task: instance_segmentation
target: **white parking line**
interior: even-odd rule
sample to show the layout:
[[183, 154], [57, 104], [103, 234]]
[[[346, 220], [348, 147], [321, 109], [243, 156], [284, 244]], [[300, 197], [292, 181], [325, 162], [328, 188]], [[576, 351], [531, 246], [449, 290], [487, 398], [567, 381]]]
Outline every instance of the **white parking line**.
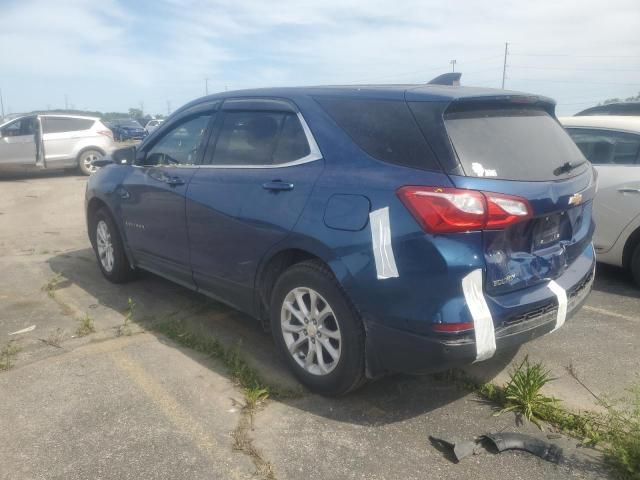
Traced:
[[618, 313], [605, 309], [587, 305], [582, 308], [585, 310], [592, 311], [592, 312], [610, 316], [613, 317], [624, 319], [629, 321], [636, 322], [640, 321], [640, 318], [630, 316]]

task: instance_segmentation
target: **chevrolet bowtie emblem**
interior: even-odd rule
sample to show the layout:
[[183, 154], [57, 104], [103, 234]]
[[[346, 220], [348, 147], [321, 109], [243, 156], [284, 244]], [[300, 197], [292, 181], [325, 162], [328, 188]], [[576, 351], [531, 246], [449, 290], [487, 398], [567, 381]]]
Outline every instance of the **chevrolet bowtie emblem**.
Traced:
[[583, 197], [581, 193], [577, 193], [569, 197], [568, 204], [571, 205], [579, 205], [581, 202], [582, 204]]

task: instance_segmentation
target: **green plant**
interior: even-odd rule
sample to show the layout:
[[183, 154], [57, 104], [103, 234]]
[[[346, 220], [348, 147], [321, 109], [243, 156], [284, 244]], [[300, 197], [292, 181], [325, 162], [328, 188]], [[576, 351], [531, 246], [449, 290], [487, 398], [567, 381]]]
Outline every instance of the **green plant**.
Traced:
[[269, 395], [269, 392], [267, 388], [252, 387], [252, 388], [244, 388], [245, 404], [245, 408], [253, 410], [255, 409], [268, 399]]
[[87, 314], [85, 314], [85, 317], [79, 320], [80, 324], [76, 330], [76, 333], [79, 337], [83, 337], [92, 333], [96, 331], [93, 319]]
[[640, 383], [630, 389], [631, 397], [629, 404], [624, 407], [608, 406], [606, 415], [607, 427], [604, 437], [605, 441], [605, 453], [607, 462], [622, 480], [640, 480]]
[[47, 282], [41, 289], [46, 292], [51, 299], [55, 296], [55, 291], [59, 286], [59, 285], [63, 280], [62, 274], [58, 273]]
[[136, 305], [134, 301], [129, 297], [128, 300], [128, 304], [124, 319], [123, 324], [119, 326], [117, 332], [117, 336], [125, 335], [130, 336], [132, 333], [131, 327], [130, 325], [133, 320], [133, 315]]
[[12, 339], [0, 349], [0, 371], [4, 371], [9, 369], [13, 367], [15, 358], [20, 349]]
[[540, 428], [543, 428], [539, 420], [544, 420], [549, 408], [555, 407], [557, 403], [557, 399], [545, 395], [541, 393], [541, 389], [548, 383], [554, 380], [551, 376], [550, 372], [540, 363], [530, 364], [528, 357], [527, 355], [522, 362], [511, 372], [509, 381], [505, 387], [503, 393], [505, 406], [497, 414], [512, 411], [522, 414], [526, 419], [532, 422]]

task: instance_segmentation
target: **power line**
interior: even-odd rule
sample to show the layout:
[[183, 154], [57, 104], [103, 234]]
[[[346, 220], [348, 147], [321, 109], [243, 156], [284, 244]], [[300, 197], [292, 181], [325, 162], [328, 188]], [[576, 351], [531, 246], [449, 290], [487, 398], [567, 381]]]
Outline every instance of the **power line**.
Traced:
[[596, 71], [619, 72], [635, 72], [640, 71], [640, 68], [636, 69], [621, 69], [599, 68], [570, 67], [557, 67], [549, 66], [551, 67], [540, 66], [518, 65], [509, 65], [510, 68], [536, 69], [547, 70], [571, 70]]
[[513, 53], [510, 55], [517, 56], [544, 57], [564, 57], [587, 58], [640, 58], [640, 56], [636, 55], [629, 55], [631, 56], [623, 55], [585, 55], [563, 54], [556, 54], [522, 53]]

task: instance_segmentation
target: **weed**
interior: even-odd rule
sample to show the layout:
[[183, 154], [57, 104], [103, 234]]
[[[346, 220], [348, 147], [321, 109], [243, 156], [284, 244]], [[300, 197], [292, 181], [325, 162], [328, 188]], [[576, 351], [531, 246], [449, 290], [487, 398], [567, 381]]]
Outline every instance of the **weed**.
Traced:
[[85, 314], [85, 317], [79, 320], [80, 324], [76, 330], [76, 333], [79, 337], [83, 337], [92, 333], [96, 331], [93, 319], [87, 314]]
[[131, 324], [133, 320], [133, 315], [136, 305], [134, 301], [130, 298], [128, 298], [128, 305], [127, 309], [125, 313], [125, 317], [122, 325], [119, 326], [117, 332], [117, 336], [121, 336], [125, 335], [128, 336], [132, 335]]
[[15, 341], [11, 340], [0, 349], [0, 371], [4, 371], [8, 370], [13, 367], [15, 358], [20, 349], [15, 343]]
[[528, 420], [542, 428], [540, 421], [544, 419], [545, 413], [550, 407], [554, 407], [557, 403], [556, 399], [542, 394], [541, 389], [548, 383], [553, 380], [548, 370], [540, 363], [531, 365], [527, 355], [522, 362], [511, 372], [509, 381], [504, 389], [504, 399], [505, 407], [497, 414], [512, 411], [522, 414]]
[[252, 410], [254, 410], [260, 406], [264, 402], [268, 399], [269, 395], [268, 389], [264, 388], [252, 387], [254, 388], [245, 388], [244, 390], [245, 402], [246, 400], [245, 408]]
[[59, 348], [64, 338], [65, 333], [63, 329], [57, 328], [55, 332], [51, 333], [46, 339], [39, 339], [43, 342], [48, 345]]
[[607, 428], [604, 435], [606, 460], [610, 467], [618, 474], [619, 478], [626, 480], [640, 480], [640, 383], [630, 389], [631, 397], [627, 406], [612, 406], [606, 407], [607, 412], [606, 417]]
[[53, 298], [57, 289], [59, 285], [63, 280], [62, 273], [58, 273], [48, 281], [41, 289], [46, 292], [50, 298]]

